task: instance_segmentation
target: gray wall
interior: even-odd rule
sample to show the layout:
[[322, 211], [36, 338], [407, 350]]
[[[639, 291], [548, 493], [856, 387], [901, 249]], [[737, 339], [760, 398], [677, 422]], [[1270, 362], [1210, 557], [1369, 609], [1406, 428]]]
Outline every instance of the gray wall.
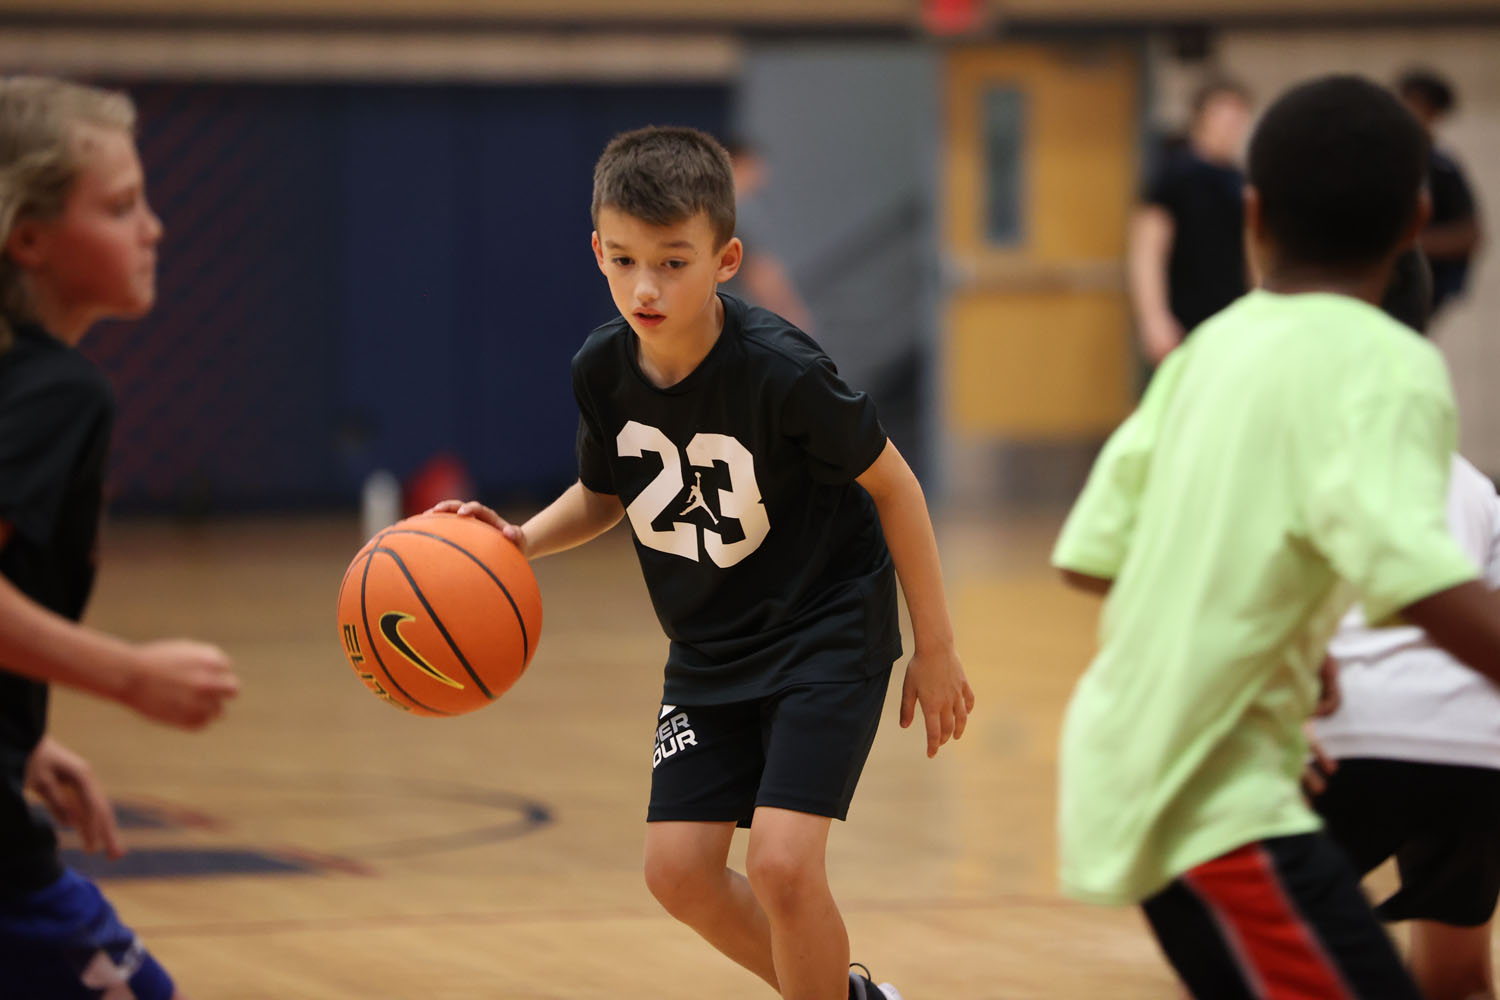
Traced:
[[939, 61], [935, 50], [919, 44], [789, 44], [750, 48], [736, 97], [735, 130], [758, 147], [770, 171], [764, 191], [756, 198], [770, 248], [782, 258], [814, 315], [816, 336], [852, 383], [873, 393], [893, 439], [928, 482], [935, 482], [933, 409], [928, 400], [936, 348], [936, 160], [940, 122]]

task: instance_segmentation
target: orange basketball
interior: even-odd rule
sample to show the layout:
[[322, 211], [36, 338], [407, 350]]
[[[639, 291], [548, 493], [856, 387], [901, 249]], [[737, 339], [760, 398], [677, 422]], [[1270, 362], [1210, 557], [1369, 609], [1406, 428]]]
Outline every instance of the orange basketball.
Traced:
[[507, 691], [523, 673], [536, 649], [542, 621], [540, 593], [534, 574], [520, 550], [496, 529], [475, 519], [449, 514], [423, 514], [403, 520], [376, 534], [357, 554], [344, 576], [338, 599], [338, 623], [346, 658], [365, 685], [389, 704], [418, 715], [449, 716], [477, 710]]

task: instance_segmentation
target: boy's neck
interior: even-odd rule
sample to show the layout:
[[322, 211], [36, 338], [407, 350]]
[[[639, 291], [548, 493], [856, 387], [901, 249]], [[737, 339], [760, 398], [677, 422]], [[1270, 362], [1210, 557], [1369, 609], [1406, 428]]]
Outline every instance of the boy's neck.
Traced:
[[1356, 271], [1342, 271], [1298, 265], [1283, 265], [1268, 270], [1260, 283], [1265, 291], [1283, 295], [1314, 293], [1338, 294], [1358, 299], [1379, 306], [1390, 277], [1392, 262], [1387, 260], [1372, 268], [1363, 268]]
[[86, 312], [62, 306], [50, 297], [44, 291], [33, 286], [31, 292], [32, 320], [45, 329], [51, 336], [70, 346], [77, 346], [93, 322], [93, 317]]
[[658, 388], [669, 388], [689, 376], [705, 359], [716, 343], [723, 329], [726, 318], [723, 303], [716, 292], [710, 307], [705, 310], [700, 322], [668, 341], [649, 342], [637, 336], [639, 366], [650, 382]]

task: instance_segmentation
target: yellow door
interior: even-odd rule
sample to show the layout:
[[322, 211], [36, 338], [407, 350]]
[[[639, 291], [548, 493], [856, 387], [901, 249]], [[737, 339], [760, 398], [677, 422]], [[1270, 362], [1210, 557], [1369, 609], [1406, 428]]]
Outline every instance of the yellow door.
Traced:
[[1137, 158], [1139, 65], [1136, 50], [1126, 43], [1010, 44], [954, 49], [945, 59], [944, 243], [947, 276], [944, 324], [944, 406], [947, 427], [959, 444], [1076, 442], [1103, 437], [1132, 406], [1134, 369], [1123, 261], [1127, 221], [1134, 194]]

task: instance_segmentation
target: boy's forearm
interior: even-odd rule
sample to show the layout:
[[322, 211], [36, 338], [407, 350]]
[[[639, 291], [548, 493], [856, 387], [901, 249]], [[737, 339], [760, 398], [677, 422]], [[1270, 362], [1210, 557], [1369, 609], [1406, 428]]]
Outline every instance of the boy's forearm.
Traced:
[[1476, 580], [1445, 590], [1416, 602], [1403, 609], [1403, 618], [1422, 628], [1435, 643], [1472, 668], [1500, 684], [1500, 597]]
[[954, 636], [943, 587], [938, 549], [923, 491], [915, 476], [891, 446], [891, 454], [878, 460], [876, 464], [890, 462], [888, 473], [865, 485], [875, 502], [881, 524], [908, 607], [917, 651], [953, 645]]
[[1132, 304], [1138, 323], [1143, 325], [1170, 316], [1168, 270], [1174, 227], [1171, 217], [1162, 207], [1153, 205], [1138, 209], [1131, 225], [1128, 256], [1128, 276]]
[[536, 558], [573, 548], [597, 537], [617, 524], [625, 512], [617, 496], [590, 491], [578, 481], [547, 507], [528, 520], [521, 528], [526, 538], [527, 556]]
[[83, 626], [51, 611], [30, 599], [5, 578], [0, 577], [0, 665], [10, 672], [36, 680], [63, 684], [118, 701], [126, 698], [137, 672], [138, 659], [135, 647], [128, 642]]
[[1477, 218], [1472, 216], [1444, 224], [1430, 226], [1421, 233], [1418, 239], [1419, 245], [1429, 258], [1440, 260], [1464, 259], [1475, 253], [1481, 240], [1481, 234]]
[[1067, 585], [1075, 589], [1100, 596], [1106, 596], [1110, 593], [1114, 581], [1109, 578], [1080, 572], [1065, 568], [1059, 568], [1063, 580]]

